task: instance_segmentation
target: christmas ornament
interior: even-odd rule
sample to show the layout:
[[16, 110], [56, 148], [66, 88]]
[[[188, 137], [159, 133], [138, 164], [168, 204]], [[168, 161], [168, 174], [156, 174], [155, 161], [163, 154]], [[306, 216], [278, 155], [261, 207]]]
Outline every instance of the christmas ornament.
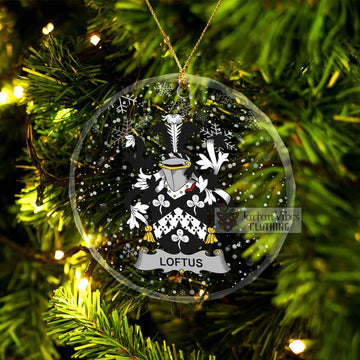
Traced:
[[[187, 65], [180, 69], [180, 74], [172, 74], [140, 81], [116, 94], [99, 109], [84, 127], [72, 157], [69, 192], [76, 224], [95, 259], [118, 280], [151, 297], [183, 302], [191, 302], [222, 297], [246, 285], [265, 269], [278, 253], [294, 219], [293, 205], [295, 188], [290, 161], [287, 150], [269, 119], [242, 94], [208, 78], [184, 74]], [[214, 16], [215, 10], [200, 39]]]

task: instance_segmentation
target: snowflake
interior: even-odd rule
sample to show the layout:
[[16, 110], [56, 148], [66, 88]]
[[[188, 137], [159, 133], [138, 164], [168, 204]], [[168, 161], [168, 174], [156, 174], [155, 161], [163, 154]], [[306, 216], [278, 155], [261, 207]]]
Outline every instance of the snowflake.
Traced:
[[230, 150], [235, 150], [236, 148], [234, 144], [233, 145], [231, 141], [233, 137], [233, 133], [229, 130], [226, 130], [222, 129], [219, 125], [215, 123], [211, 123], [212, 128], [210, 129], [206, 128], [202, 128], [201, 127], [200, 132], [204, 137], [203, 143], [206, 144], [206, 141], [211, 138], [215, 136], [220, 135], [224, 137], [224, 141], [227, 149]]
[[132, 247], [129, 243], [126, 243], [123, 249], [123, 252], [124, 256], [128, 257], [132, 256], [136, 256], [137, 254], [137, 253], [136, 249]]
[[158, 94], [162, 97], [169, 97], [172, 95], [173, 89], [171, 85], [168, 83], [165, 82], [161, 83], [156, 83], [154, 87], [154, 89], [158, 91]]
[[105, 157], [102, 157], [99, 161], [98, 159], [97, 165], [98, 163], [98, 166], [102, 166], [105, 162], [106, 161]]
[[227, 107], [232, 107], [234, 104], [234, 99], [225, 94], [219, 93], [214, 94], [216, 95], [211, 95], [209, 99], [213, 102], [219, 103], [221, 105], [227, 105]]
[[224, 94], [221, 94], [218, 100], [220, 103], [224, 103], [225, 104], [229, 107], [232, 107], [234, 104], [234, 99]]
[[127, 109], [129, 105], [134, 106], [137, 102], [137, 98], [132, 95], [127, 95], [123, 96], [120, 96], [118, 100], [118, 105], [116, 108], [116, 112], [122, 114], [127, 112]]
[[128, 134], [132, 127], [131, 120], [127, 119], [126, 119], [123, 126], [119, 127], [115, 127], [112, 131], [112, 139], [115, 145], [117, 143], [122, 143], [124, 140], [126, 135]]
[[99, 125], [95, 125], [91, 127], [91, 133], [93, 134], [97, 134], [99, 130], [100, 126]]
[[247, 122], [250, 126], [251, 129], [258, 129], [260, 128], [259, 123], [258, 123], [256, 118], [252, 111], [248, 110], [247, 109], [246, 117], [245, 117]]
[[124, 145], [126, 140], [125, 136], [129, 134], [133, 134], [132, 130], [138, 131], [136, 132], [141, 133], [146, 123], [146, 122], [150, 120], [150, 115], [147, 120], [147, 118], [145, 115], [141, 116], [138, 114], [139, 117], [137, 118], [136, 122], [126, 118], [123, 123], [124, 124], [113, 127], [111, 135], [113, 142], [114, 145], [118, 143], [121, 145]]
[[189, 116], [191, 109], [191, 107], [188, 101], [181, 100], [177, 101], [176, 102], [172, 100], [169, 104], [170, 105], [169, 108], [173, 110], [171, 111], [175, 114], [178, 114], [187, 118]]
[[199, 122], [204, 123], [208, 120], [209, 116], [209, 112], [205, 110], [201, 110], [197, 112], [196, 116], [196, 120]]

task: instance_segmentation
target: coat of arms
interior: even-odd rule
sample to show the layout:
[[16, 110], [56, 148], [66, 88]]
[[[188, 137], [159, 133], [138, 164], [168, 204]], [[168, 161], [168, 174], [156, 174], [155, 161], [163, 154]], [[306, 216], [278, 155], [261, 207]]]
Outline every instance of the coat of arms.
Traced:
[[[132, 230], [136, 228], [145, 230], [144, 241], [150, 243], [157, 243], [159, 247], [151, 254], [146, 247], [142, 247], [137, 261], [134, 266], [141, 270], [149, 270], [162, 267], [166, 272], [173, 270], [193, 271], [198, 273], [202, 270], [218, 273], [224, 273], [230, 270], [220, 249], [216, 249], [211, 255], [207, 250], [208, 245], [217, 242], [213, 220], [214, 209], [222, 204], [228, 205], [231, 200], [230, 195], [222, 189], [218, 181], [217, 176], [222, 166], [228, 159], [229, 154], [222, 151], [220, 137], [208, 138], [205, 143], [207, 154], [199, 154], [199, 158], [195, 160], [184, 151], [187, 142], [191, 137], [199, 135], [199, 130], [192, 122], [188, 121], [181, 114], [168, 114], [163, 117], [161, 122], [152, 127], [150, 131], [162, 141], [166, 151], [158, 163], [159, 170], [155, 173], [147, 174], [142, 165], [147, 161], [144, 157], [145, 145], [143, 139], [134, 130], [132, 134], [126, 136], [126, 147], [133, 150], [125, 155], [136, 171], [136, 179], [128, 193], [126, 200], [129, 216], [127, 223]], [[206, 174], [198, 175], [195, 169], [195, 163], [203, 170], [207, 170]]]

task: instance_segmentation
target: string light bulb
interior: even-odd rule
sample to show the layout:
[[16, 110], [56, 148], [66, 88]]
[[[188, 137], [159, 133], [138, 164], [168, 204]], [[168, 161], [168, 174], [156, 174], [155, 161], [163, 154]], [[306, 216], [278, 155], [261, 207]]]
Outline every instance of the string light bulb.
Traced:
[[43, 207], [42, 205], [39, 206], [35, 203], [30, 204], [33, 206], [34, 210], [34, 212], [35, 214], [41, 211]]
[[54, 26], [51, 22], [49, 23], [44, 27], [42, 29], [42, 33], [46, 35], [47, 35], [54, 30]]
[[80, 291], [84, 291], [88, 285], [89, 284], [89, 280], [87, 278], [83, 277], [84, 278], [81, 278], [78, 284], [78, 288]]
[[24, 90], [22, 86], [15, 86], [14, 89], [14, 96], [17, 98], [21, 98], [23, 96], [24, 92]]
[[85, 233], [84, 238], [87, 244], [91, 244], [92, 235], [90, 234], [86, 234]]
[[0, 103], [2, 104], [6, 104], [8, 96], [7, 95], [5, 92], [0, 92]]
[[61, 260], [64, 256], [64, 252], [60, 250], [56, 250], [54, 256], [55, 259], [57, 260]]
[[289, 347], [292, 352], [297, 355], [303, 353], [306, 348], [306, 346], [304, 342], [298, 339], [294, 339], [296, 340], [290, 340]]
[[80, 280], [81, 278], [81, 274], [80, 269], [76, 269], [75, 275], [77, 280]]
[[204, 289], [200, 289], [199, 292], [199, 296], [201, 297], [205, 294], [205, 290]]
[[97, 46], [101, 39], [98, 35], [94, 34], [96, 35], [92, 35], [90, 39], [90, 42], [95, 46]]

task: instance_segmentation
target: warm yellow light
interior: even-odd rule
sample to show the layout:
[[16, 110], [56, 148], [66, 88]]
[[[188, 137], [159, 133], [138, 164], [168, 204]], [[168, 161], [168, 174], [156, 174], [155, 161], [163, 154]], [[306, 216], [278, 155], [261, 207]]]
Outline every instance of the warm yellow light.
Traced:
[[5, 92], [0, 92], [0, 103], [5, 104], [6, 104], [8, 96], [7, 95]]
[[90, 42], [95, 46], [98, 44], [101, 39], [100, 38], [98, 35], [92, 35], [90, 39]]
[[54, 30], [54, 26], [51, 22], [49, 23], [44, 27], [42, 29], [43, 34], [47, 35], [52, 31]]
[[291, 340], [289, 344], [289, 347], [291, 351], [295, 354], [301, 354], [306, 348], [306, 346], [303, 341], [302, 341], [298, 339], [294, 340]]
[[81, 278], [81, 279], [78, 284], [78, 289], [81, 291], [85, 290], [89, 283], [88, 279], [86, 278]]
[[54, 30], [54, 26], [51, 22], [46, 25], [48, 26], [46, 26], [48, 31], [50, 32]]
[[57, 260], [59, 260], [63, 258], [64, 254], [64, 252], [60, 250], [56, 250], [55, 255], [54, 253], [54, 258]]
[[15, 86], [14, 91], [14, 95], [15, 97], [20, 98], [23, 96], [23, 91], [24, 91], [23, 87], [19, 86]]
[[200, 298], [201, 297], [205, 294], [205, 290], [204, 289], [200, 289], [199, 294]]
[[35, 203], [30, 204], [33, 206], [34, 210], [34, 212], [35, 214], [41, 211], [42, 209], [42, 204], [41, 206], [37, 206], [37, 204]]
[[84, 236], [84, 238], [87, 244], [90, 244], [91, 243], [92, 235], [90, 234], [87, 235], [86, 233]]
[[81, 273], [79, 269], [77, 269], [75, 275], [77, 280], [80, 280], [81, 276]]

